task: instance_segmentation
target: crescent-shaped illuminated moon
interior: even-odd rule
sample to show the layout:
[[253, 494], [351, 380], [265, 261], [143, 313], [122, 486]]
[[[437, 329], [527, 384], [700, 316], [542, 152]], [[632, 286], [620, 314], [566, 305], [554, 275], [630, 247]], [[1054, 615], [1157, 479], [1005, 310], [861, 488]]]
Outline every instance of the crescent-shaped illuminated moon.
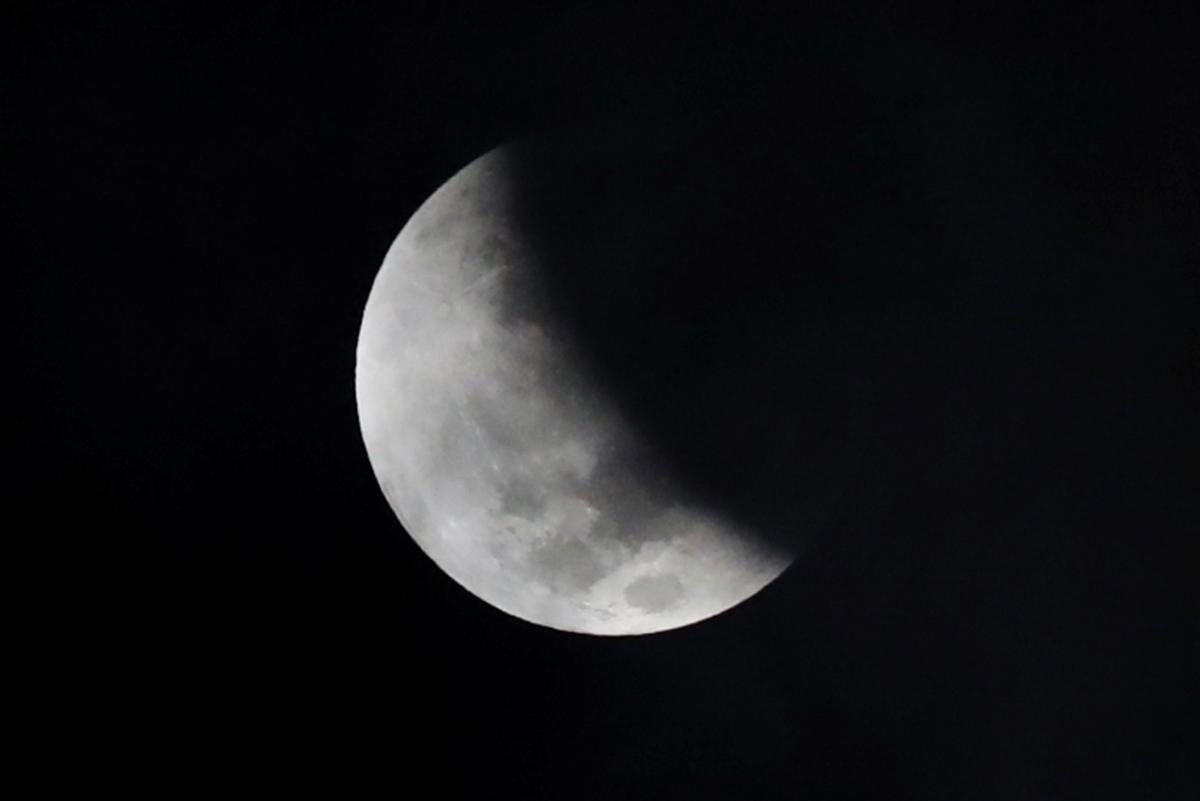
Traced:
[[588, 369], [561, 317], [554, 314], [537, 277], [543, 269], [515, 221], [513, 165], [504, 147], [475, 160], [439, 188], [408, 221], [387, 254], [367, 300], [357, 347], [356, 390], [362, 436], [378, 482], [398, 519], [420, 548], [456, 582], [489, 604], [529, 622], [563, 630], [602, 635], [643, 634], [676, 628], [709, 618], [744, 601], [779, 576], [795, 556], [765, 544], [680, 485], [648, 437], [633, 426], [610, 391]]

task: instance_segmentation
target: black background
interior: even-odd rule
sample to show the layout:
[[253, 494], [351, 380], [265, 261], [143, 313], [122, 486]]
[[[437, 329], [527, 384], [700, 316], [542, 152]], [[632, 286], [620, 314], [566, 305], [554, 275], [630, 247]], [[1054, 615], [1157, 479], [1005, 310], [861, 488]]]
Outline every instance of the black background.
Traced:
[[[922, 18], [896, 6], [767, 18], [742, 8], [610, 12], [586, 5], [533, 11], [513, 4], [241, 4], [232, 12], [195, 4], [44, 4], [6, 12], [3, 176], [10, 339], [17, 344], [9, 450], [17, 475], [13, 543], [38, 545], [48, 569], [15, 610], [36, 631], [41, 680], [16, 689], [40, 710], [26, 738], [51, 756], [44, 777], [175, 787], [369, 783], [420, 799], [465, 790], [500, 798], [1174, 799], [1196, 797], [1195, 564], [1185, 557], [1195, 518], [1197, 175], [1194, 15], [1169, 11], [981, 12]], [[528, 170], [531, 220], [545, 220], [545, 253], [582, 266], [581, 320], [599, 359], [696, 476], [743, 505], [798, 513], [807, 552], [780, 580], [735, 610], [699, 625], [650, 637], [609, 639], [563, 634], [507, 617], [458, 588], [403, 535], [376, 484], [358, 434], [352, 374], [358, 321], [377, 266], [407, 217], [453, 172], [495, 145], [569, 122], [672, 154], [654, 181], [631, 169], [606, 186], [625, 213], [582, 224], [537, 193], [574, 173]], [[586, 283], [607, 271], [618, 223], [629, 226], [627, 280]], [[601, 228], [611, 239], [579, 255], [572, 238]]]

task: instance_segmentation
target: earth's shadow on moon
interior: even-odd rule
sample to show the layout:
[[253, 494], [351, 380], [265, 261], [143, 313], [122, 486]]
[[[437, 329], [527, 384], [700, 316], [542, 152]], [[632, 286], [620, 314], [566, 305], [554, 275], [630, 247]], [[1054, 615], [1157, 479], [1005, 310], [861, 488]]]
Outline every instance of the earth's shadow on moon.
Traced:
[[831, 230], [830, 186], [842, 165], [826, 145], [836, 134], [818, 130], [790, 147], [728, 119], [654, 127], [625, 123], [532, 136], [511, 146], [519, 222], [540, 266], [545, 292], [593, 369], [647, 439], [657, 445], [685, 485], [754, 532], [768, 545], [794, 555], [827, 524], [841, 497], [851, 462], [853, 324], [846, 324], [846, 277], [830, 269], [840, 232]]

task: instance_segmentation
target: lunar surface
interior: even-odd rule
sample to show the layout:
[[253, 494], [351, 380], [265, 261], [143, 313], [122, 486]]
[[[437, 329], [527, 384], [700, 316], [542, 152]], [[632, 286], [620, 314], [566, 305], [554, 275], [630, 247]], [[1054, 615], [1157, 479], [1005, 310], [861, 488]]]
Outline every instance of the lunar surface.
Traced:
[[521, 619], [557, 629], [601, 635], [644, 634], [693, 624], [739, 604], [779, 576], [793, 556], [766, 545], [680, 485], [651, 441], [624, 416], [621, 406], [589, 370], [538, 278], [547, 269], [522, 239], [515, 215], [511, 151], [499, 148], [474, 161], [437, 190], [406, 224], [387, 254], [366, 303], [357, 350], [356, 389], [361, 431], [374, 472], [393, 511], [420, 548], [456, 582], [484, 601]]

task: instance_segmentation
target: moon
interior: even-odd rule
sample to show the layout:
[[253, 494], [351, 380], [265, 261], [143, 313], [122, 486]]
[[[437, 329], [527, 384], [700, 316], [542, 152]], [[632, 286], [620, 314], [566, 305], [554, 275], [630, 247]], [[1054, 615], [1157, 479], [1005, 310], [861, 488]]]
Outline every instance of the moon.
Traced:
[[356, 353], [356, 397], [362, 436], [376, 478], [397, 519], [421, 549], [452, 579], [486, 603], [526, 621], [560, 630], [598, 635], [629, 635], [659, 632], [703, 621], [741, 603], [780, 576], [795, 556], [761, 539], [690, 489], [589, 366], [541, 279], [547, 269], [521, 231], [515, 210], [515, 168], [510, 145], [476, 159], [436, 190], [403, 227], [380, 267], [365, 306]]

